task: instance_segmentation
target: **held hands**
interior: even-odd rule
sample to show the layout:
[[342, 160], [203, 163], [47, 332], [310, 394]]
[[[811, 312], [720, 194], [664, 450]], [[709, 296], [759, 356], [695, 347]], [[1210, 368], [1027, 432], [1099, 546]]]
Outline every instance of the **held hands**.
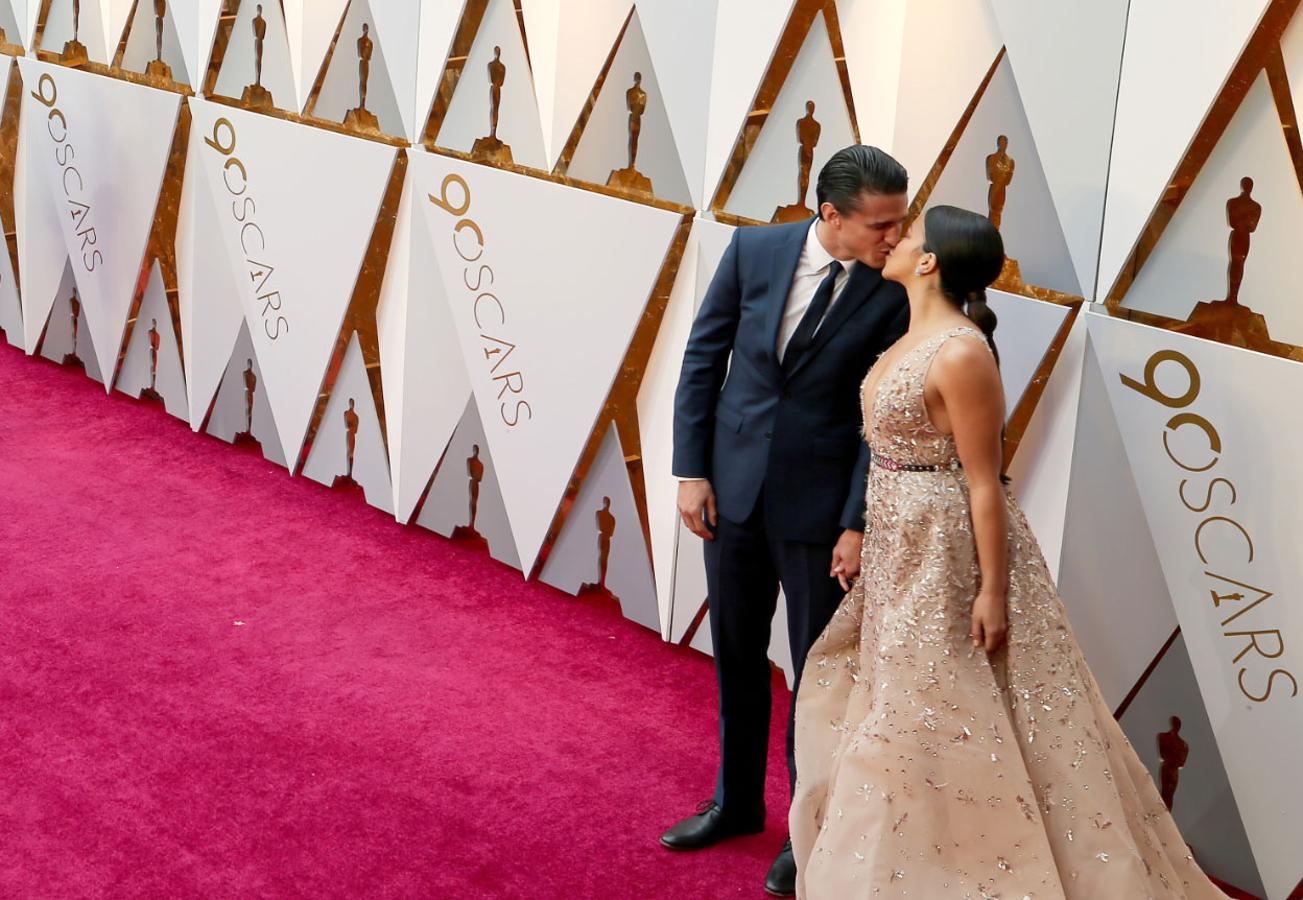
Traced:
[[710, 528], [717, 526], [716, 501], [712, 486], [707, 479], [679, 482], [677, 506], [682, 521], [690, 531], [704, 540], [711, 541], [715, 538]]
[[1007, 631], [1007, 605], [1005, 596], [984, 592], [980, 592], [972, 605], [970, 634], [974, 648], [983, 647], [988, 654], [998, 649], [1005, 639]]
[[831, 565], [830, 575], [837, 578], [843, 590], [850, 590], [851, 582], [860, 575], [860, 558], [863, 539], [863, 532], [847, 529], [842, 534], [834, 548]]

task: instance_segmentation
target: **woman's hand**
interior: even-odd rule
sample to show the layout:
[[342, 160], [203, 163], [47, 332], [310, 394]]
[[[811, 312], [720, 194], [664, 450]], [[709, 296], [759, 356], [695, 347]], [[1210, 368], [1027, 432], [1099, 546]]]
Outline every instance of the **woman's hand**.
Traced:
[[863, 532], [846, 528], [834, 548], [829, 575], [837, 578], [844, 591], [849, 591], [853, 580], [860, 575], [860, 558], [863, 541]]
[[983, 647], [989, 655], [1001, 646], [1006, 636], [1007, 628], [1007, 606], [1005, 596], [984, 592], [979, 593], [972, 606], [970, 634], [974, 647]]

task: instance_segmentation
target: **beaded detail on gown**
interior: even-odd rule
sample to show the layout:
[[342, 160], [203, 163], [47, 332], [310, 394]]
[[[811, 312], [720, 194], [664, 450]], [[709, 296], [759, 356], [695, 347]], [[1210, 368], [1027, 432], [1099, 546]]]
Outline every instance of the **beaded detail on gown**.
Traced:
[[798, 782], [789, 819], [798, 870], [798, 895], [813, 900], [901, 897], [1101, 900], [1107, 898], [1224, 898], [1196, 865], [1145, 768], [1113, 718], [1081, 654], [1041, 552], [1018, 504], [1008, 492], [1008, 643], [991, 656], [971, 646], [969, 611], [979, 580], [965, 475], [950, 465], [956, 457], [953, 439], [931, 427], [922, 396], [927, 370], [944, 341], [954, 338], [985, 340], [974, 328], [958, 328], [942, 333], [904, 354], [882, 378], [865, 414], [865, 433], [874, 451], [900, 463], [938, 465], [939, 471], [895, 471], [871, 465], [862, 573], [809, 655], [797, 704], [796, 750]]

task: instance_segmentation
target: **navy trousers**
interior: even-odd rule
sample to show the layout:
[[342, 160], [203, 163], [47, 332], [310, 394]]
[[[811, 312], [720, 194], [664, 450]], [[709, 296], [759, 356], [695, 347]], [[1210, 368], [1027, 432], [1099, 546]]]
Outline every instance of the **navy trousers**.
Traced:
[[788, 715], [786, 747], [790, 790], [795, 788], [794, 734], [795, 694], [810, 646], [821, 635], [845, 594], [836, 578], [829, 576], [834, 545], [775, 539], [766, 532], [763, 490], [754, 510], [745, 522], [733, 522], [720, 515], [712, 541], [704, 542], [710, 620], [719, 691], [721, 753], [714, 801], [730, 813], [747, 817], [763, 814], [765, 778], [772, 699], [768, 650], [780, 583], [786, 598], [791, 655], [795, 672], [793, 703]]

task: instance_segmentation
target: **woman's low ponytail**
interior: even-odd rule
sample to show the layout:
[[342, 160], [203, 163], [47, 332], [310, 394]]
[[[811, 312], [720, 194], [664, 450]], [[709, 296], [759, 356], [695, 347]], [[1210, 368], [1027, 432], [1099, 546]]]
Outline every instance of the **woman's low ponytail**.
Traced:
[[987, 302], [986, 294], [984, 289], [976, 289], [969, 292], [965, 304], [965, 314], [982, 331], [998, 365], [999, 361], [999, 353], [994, 341], [993, 335], [998, 323], [998, 318]]

